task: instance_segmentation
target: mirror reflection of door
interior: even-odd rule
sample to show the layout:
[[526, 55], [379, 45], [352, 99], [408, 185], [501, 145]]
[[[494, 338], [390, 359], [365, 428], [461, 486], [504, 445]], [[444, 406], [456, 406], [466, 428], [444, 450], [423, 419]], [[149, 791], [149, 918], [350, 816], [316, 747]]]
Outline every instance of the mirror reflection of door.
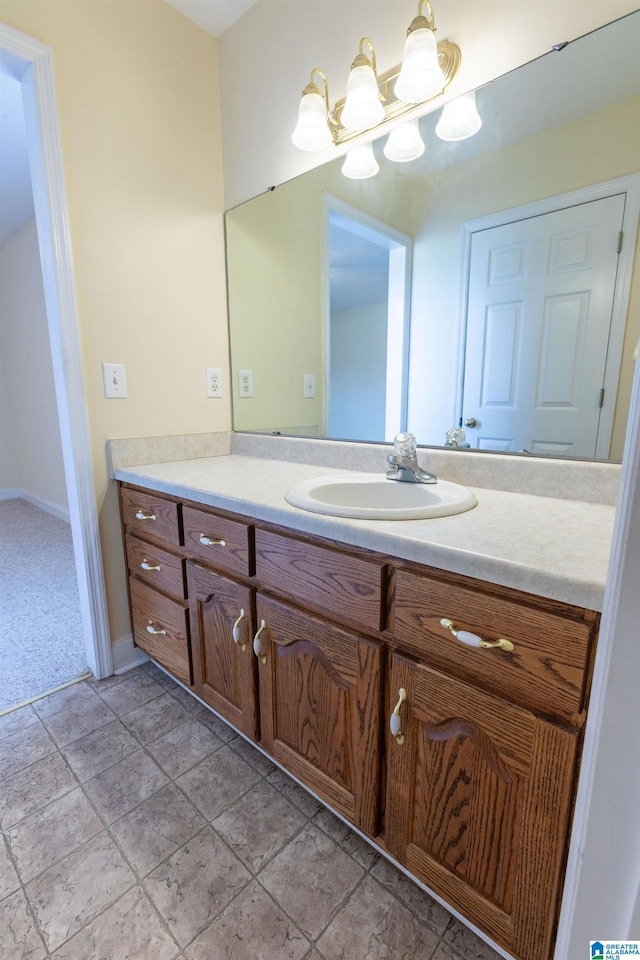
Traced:
[[[603, 404], [615, 405], [620, 356], [609, 351], [625, 194], [621, 194], [474, 232], [471, 241], [462, 417], [470, 446], [482, 450], [525, 451], [550, 455], [591, 458], [609, 449], [613, 417], [602, 417]], [[614, 388], [604, 389], [608, 363], [615, 364]]]
[[406, 429], [407, 402], [408, 315], [411, 260], [411, 242], [410, 238], [352, 207], [327, 196], [326, 213], [325, 291], [326, 295], [325, 315], [326, 421], [328, 437], [377, 441], [389, 440]]

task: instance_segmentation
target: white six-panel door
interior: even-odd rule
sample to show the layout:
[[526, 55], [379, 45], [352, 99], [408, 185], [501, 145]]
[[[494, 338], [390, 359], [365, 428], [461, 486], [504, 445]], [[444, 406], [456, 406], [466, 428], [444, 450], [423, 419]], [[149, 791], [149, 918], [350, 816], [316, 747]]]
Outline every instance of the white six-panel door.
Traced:
[[[554, 456], [595, 457], [618, 262], [618, 239], [622, 225], [625, 197], [623, 193], [473, 233], [471, 247], [462, 418], [476, 420], [478, 426], [466, 426], [467, 438], [473, 448], [512, 451], [524, 450]], [[615, 403], [615, 396], [605, 397], [604, 402]]]

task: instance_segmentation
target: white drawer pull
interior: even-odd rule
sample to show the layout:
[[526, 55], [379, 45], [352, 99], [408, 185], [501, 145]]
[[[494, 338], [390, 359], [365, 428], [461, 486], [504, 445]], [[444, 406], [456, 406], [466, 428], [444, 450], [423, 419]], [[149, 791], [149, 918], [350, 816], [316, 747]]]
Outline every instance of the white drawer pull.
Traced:
[[488, 649], [498, 648], [511, 653], [514, 649], [514, 645], [510, 640], [502, 638], [495, 641], [486, 641], [476, 634], [466, 631], [457, 629], [449, 618], [443, 618], [440, 622], [442, 626], [449, 630], [453, 636], [465, 645], [477, 648]]
[[149, 622], [145, 630], [150, 634], [155, 635], [166, 635], [166, 628], [156, 626], [153, 622]]
[[254, 637], [253, 644], [253, 650], [255, 655], [264, 663], [266, 663], [267, 655], [263, 652], [261, 642], [261, 635], [266, 628], [266, 623], [264, 619], [260, 622], [260, 626]]
[[143, 559], [140, 565], [143, 570], [148, 571], [161, 571], [161, 565], [154, 565], [150, 563], [147, 559]]
[[222, 539], [212, 539], [202, 533], [199, 536], [199, 542], [205, 546], [211, 546], [218, 545], [224, 547], [226, 546], [226, 541]]
[[135, 515], [138, 520], [144, 521], [148, 520], [155, 521], [158, 517], [154, 514], [145, 514], [142, 509], [139, 509]]
[[399, 698], [390, 718], [390, 730], [396, 741], [401, 746], [404, 742], [404, 736], [401, 727], [400, 708], [403, 702], [407, 701], [407, 691], [403, 688], [399, 688]]
[[234, 623], [232, 630], [232, 636], [235, 643], [240, 646], [240, 647], [243, 652], [246, 648], [246, 643], [242, 641], [240, 624], [246, 615], [245, 610], [241, 608], [240, 613]]

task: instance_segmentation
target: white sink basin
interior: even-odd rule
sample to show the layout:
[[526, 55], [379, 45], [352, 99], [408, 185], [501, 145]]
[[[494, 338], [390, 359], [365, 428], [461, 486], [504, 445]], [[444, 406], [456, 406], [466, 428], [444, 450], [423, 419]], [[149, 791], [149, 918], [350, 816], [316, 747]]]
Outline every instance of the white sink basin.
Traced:
[[464, 512], [474, 507], [477, 501], [472, 492], [464, 486], [442, 480], [434, 484], [413, 483], [386, 479], [385, 474], [352, 473], [342, 476], [322, 476], [295, 484], [284, 496], [288, 503], [308, 511], [327, 515], [361, 519], [397, 520], [442, 517]]

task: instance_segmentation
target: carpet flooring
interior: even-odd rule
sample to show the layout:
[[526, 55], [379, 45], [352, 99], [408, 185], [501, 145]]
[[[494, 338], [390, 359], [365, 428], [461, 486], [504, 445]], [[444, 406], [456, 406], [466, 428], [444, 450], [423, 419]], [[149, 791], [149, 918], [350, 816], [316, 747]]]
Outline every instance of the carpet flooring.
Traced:
[[21, 499], [0, 500], [0, 711], [51, 690], [86, 673], [87, 667], [70, 526]]

